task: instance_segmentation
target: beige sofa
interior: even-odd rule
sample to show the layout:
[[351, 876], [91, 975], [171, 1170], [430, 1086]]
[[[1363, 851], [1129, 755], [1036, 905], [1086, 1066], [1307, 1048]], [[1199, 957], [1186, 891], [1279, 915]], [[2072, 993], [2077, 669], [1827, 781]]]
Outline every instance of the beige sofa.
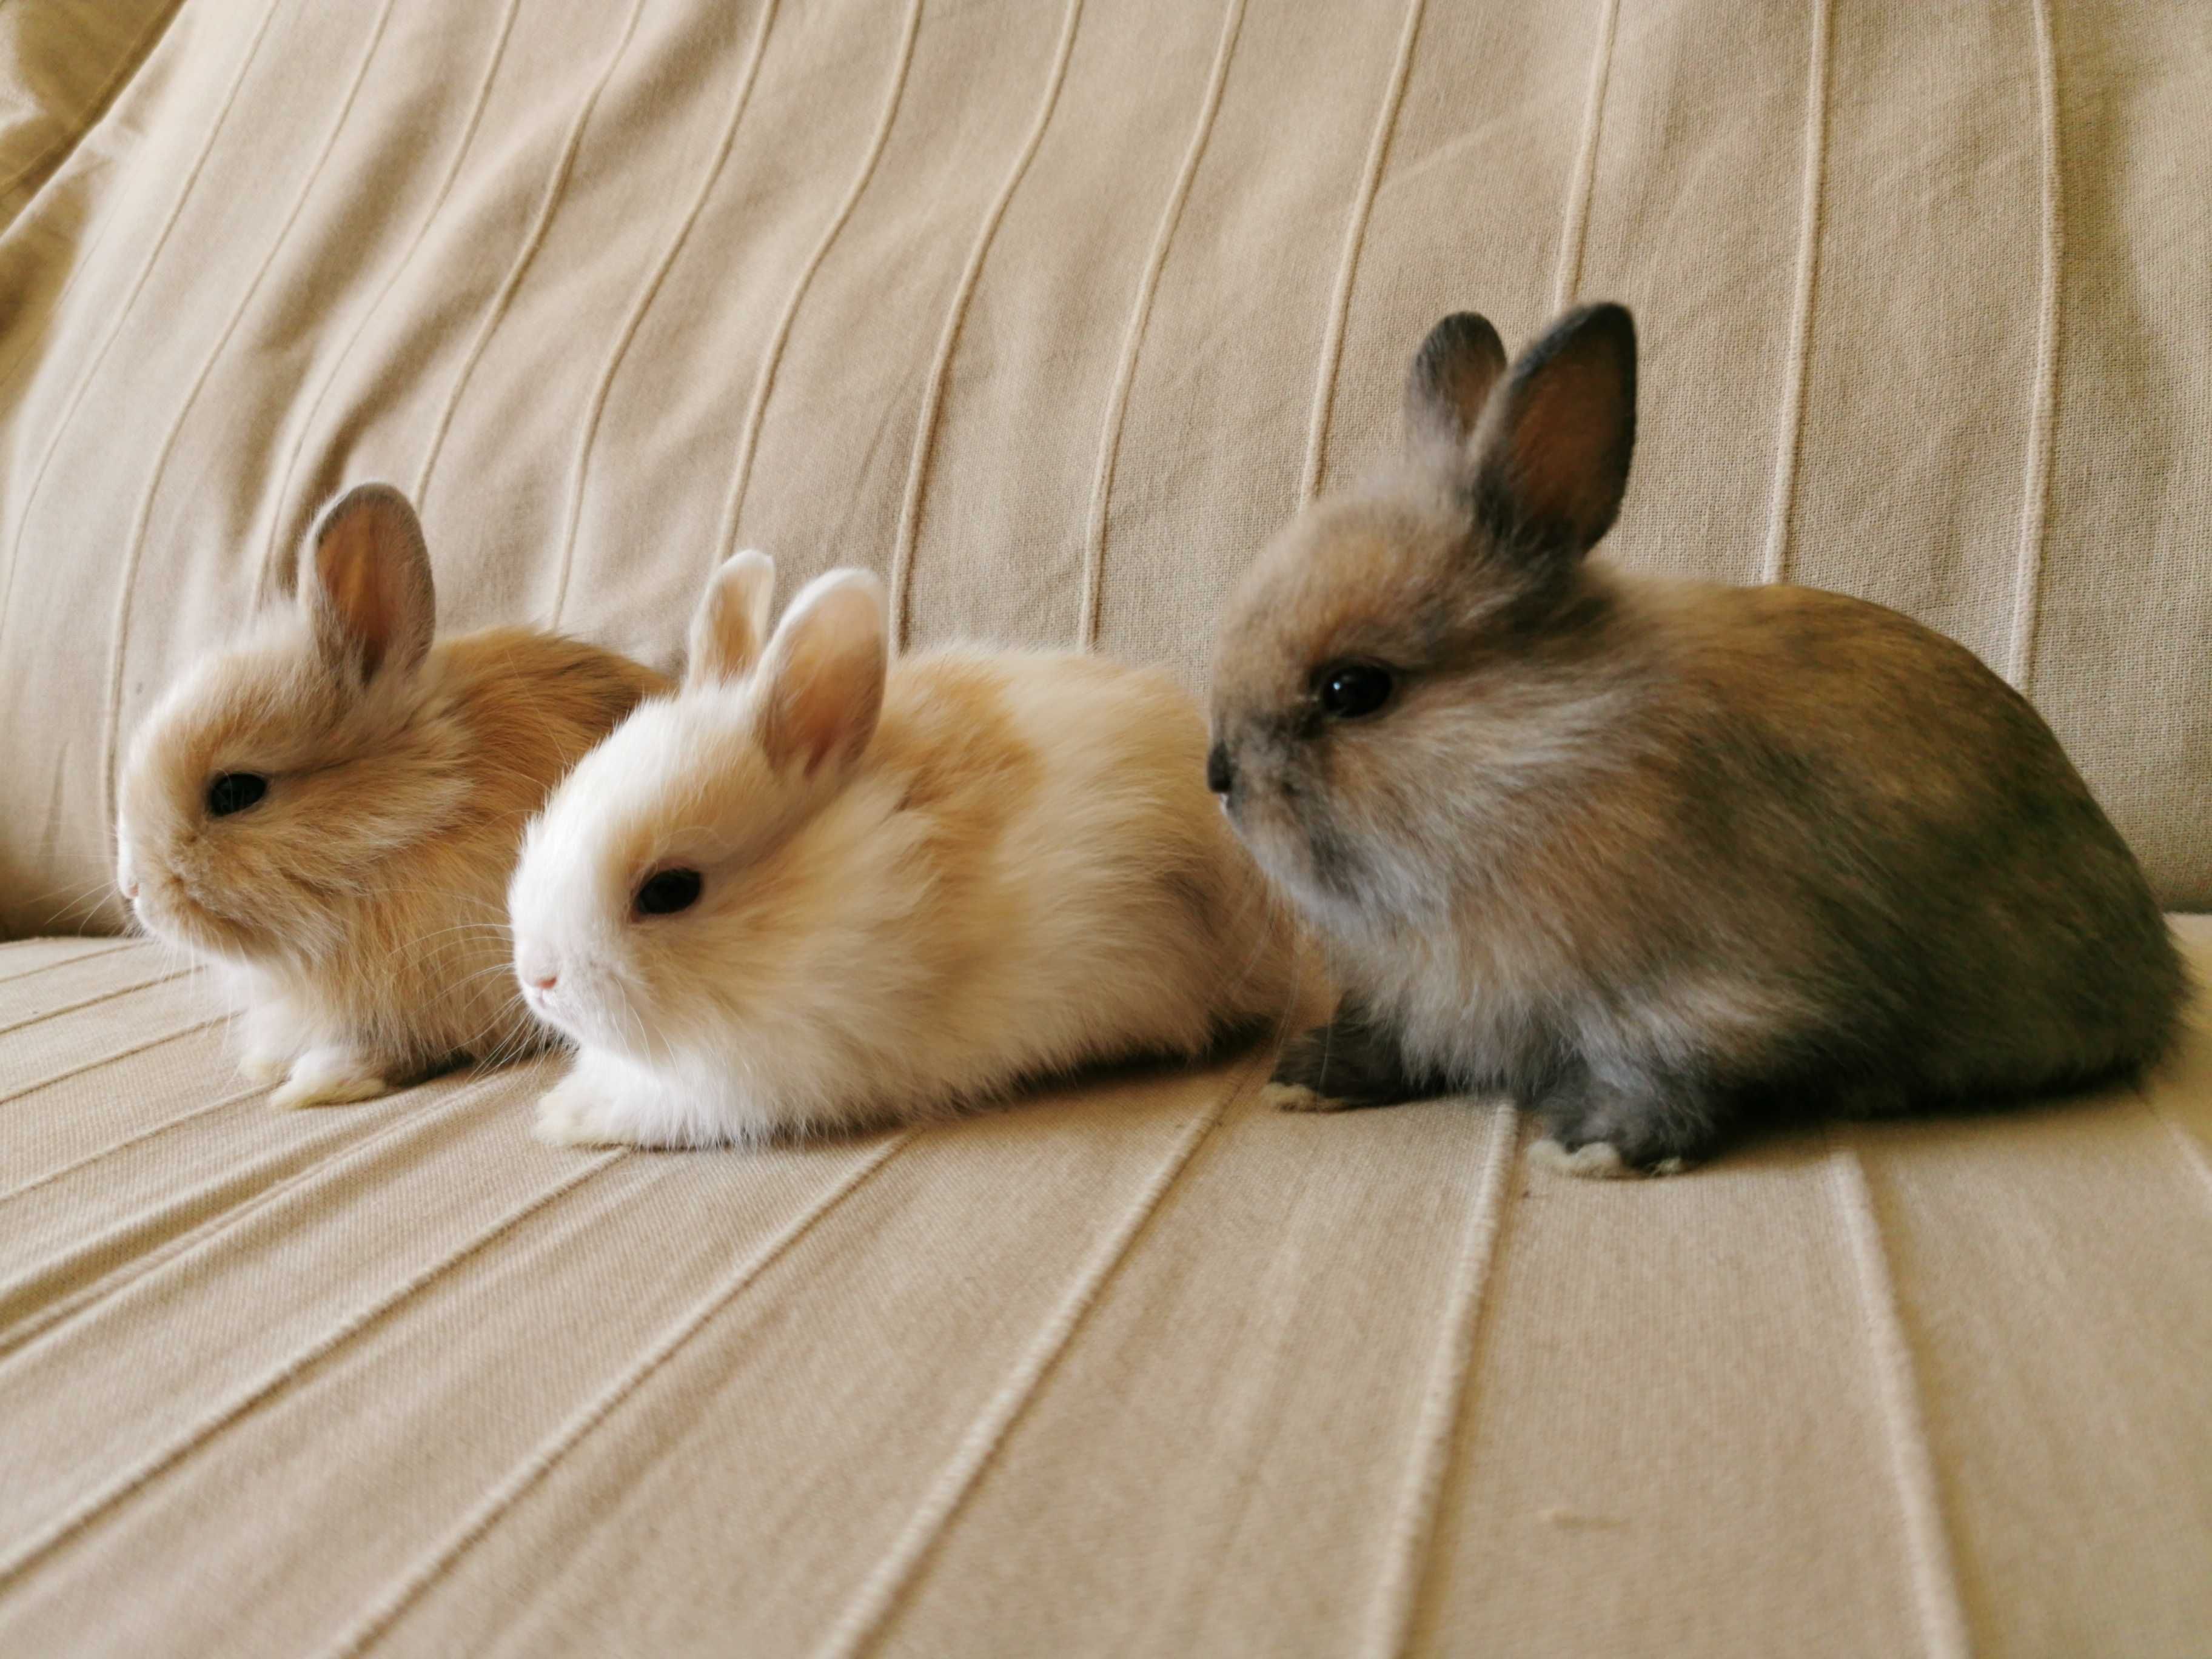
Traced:
[[[1214, 603], [1260, 538], [1388, 437], [1404, 356], [1436, 314], [1474, 305], [1519, 342], [1574, 295], [1630, 301], [1644, 338], [1643, 443], [1614, 556], [1640, 566], [1835, 586], [1894, 604], [1959, 636], [2037, 700], [2177, 912], [2212, 906], [2212, 191], [2206, 188], [2212, 29], [2194, 2], [1510, 3], [1510, 0], [20, 0], [0, 9], [0, 1653], [2212, 1654], [2212, 1014], [2153, 1085], [1990, 1119], [1860, 1127], [1774, 1139], [1678, 1181], [1588, 1186], [1528, 1172], [1510, 1111], [1467, 1100], [1316, 1120], [1255, 1110], [1254, 1067], [1103, 1078], [951, 1129], [741, 1156], [559, 1153], [525, 1133], [546, 1066], [453, 1077], [369, 1104], [283, 1115], [233, 1072], [204, 981], [121, 926], [106, 878], [116, 753], [169, 676], [224, 636], [341, 483], [388, 477], [422, 500], [449, 623], [550, 621], [668, 663], [701, 578], [732, 545], [767, 546], [793, 578], [856, 562], [888, 575], [905, 637], [1075, 641], [1202, 673]], [[2212, 981], [2212, 924], [2179, 918], [2199, 975]]]

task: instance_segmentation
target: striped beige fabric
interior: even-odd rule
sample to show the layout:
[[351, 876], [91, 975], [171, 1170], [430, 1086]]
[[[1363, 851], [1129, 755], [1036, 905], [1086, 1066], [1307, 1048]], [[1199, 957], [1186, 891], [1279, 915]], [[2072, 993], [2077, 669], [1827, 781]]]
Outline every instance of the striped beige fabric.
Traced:
[[[0, 951], [0, 1653], [1204, 1655], [2197, 1655], [2212, 1627], [2212, 1018], [2159, 1086], [2004, 1118], [1864, 1127], [1772, 1140], [1687, 1178], [1625, 1187], [1531, 1174], [1510, 1110], [1462, 1101], [1320, 1118], [1254, 1109], [1251, 1072], [1112, 1079], [949, 1129], [746, 1156], [558, 1153], [523, 1133], [543, 1067], [445, 1079], [378, 1103], [283, 1115], [231, 1079], [205, 989], [145, 945], [40, 940]], [[2212, 975], [2212, 924], [2185, 922], [2199, 975]]]
[[[0, 0], [0, 1653], [1799, 1654], [2203, 1655], [2212, 1642], [2212, 1013], [2154, 1088], [1993, 1119], [1858, 1127], [1773, 1140], [1684, 1180], [1610, 1187], [1531, 1176], [1512, 1115], [1480, 1102], [1309, 1119], [1255, 1110], [1251, 1069], [1110, 1078], [946, 1130], [736, 1157], [558, 1154], [523, 1132], [544, 1067], [453, 1077], [366, 1105], [279, 1115], [234, 1075], [204, 979], [113, 929], [107, 841], [118, 753], [167, 681], [285, 580], [307, 517], [343, 483], [386, 477], [423, 503], [447, 623], [551, 622], [668, 663], [703, 574], [734, 545], [767, 546], [794, 576], [858, 562], [888, 576], [904, 638], [1081, 642], [1201, 674], [1218, 595], [1284, 514], [1389, 441], [1405, 356], [1437, 313], [1472, 305], [1518, 342], [1579, 296], [1631, 302], [1644, 342], [1642, 444], [1616, 556], [1638, 566], [1861, 592], [1954, 633], [2036, 699], [2176, 908], [2212, 904], [2212, 192], [2204, 188], [2212, 13], [2195, 0]], [[2212, 923], [2183, 920], [2200, 977], [2212, 975]]]

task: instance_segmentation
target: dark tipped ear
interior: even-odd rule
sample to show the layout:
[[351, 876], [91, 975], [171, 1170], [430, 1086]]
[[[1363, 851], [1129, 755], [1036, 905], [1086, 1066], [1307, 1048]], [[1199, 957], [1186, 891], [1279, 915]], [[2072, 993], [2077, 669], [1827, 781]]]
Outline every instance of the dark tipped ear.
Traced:
[[1486, 526], [1502, 538], [1579, 555], [1595, 544], [1614, 523], [1627, 483], [1635, 432], [1635, 332], [1630, 313], [1616, 304], [1600, 304], [1569, 312], [1521, 356], [1480, 423], [1474, 444], [1476, 510]]
[[405, 497], [390, 484], [369, 483], [355, 488], [326, 510], [313, 533], [308, 556], [301, 562], [297, 596], [310, 622], [318, 649], [333, 665], [351, 669], [364, 684], [381, 673], [412, 672], [428, 653], [434, 629], [434, 596], [429, 561], [419, 520]]
[[733, 682], [750, 672], [767, 640], [775, 574], [773, 562], [763, 553], [748, 549], [728, 558], [712, 576], [691, 623], [684, 684], [692, 687]]
[[1485, 318], [1469, 312], [1448, 315], [1433, 327], [1414, 357], [1408, 372], [1404, 395], [1406, 424], [1409, 441], [1419, 446], [1443, 447], [1456, 456], [1474, 429], [1487, 399], [1506, 368], [1505, 349], [1494, 327]]

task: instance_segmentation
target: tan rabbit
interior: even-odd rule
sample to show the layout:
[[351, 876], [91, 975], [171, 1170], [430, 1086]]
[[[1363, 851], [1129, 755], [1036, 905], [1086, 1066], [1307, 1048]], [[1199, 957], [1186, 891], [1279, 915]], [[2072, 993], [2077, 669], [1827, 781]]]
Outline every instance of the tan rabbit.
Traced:
[[1396, 469], [1364, 489], [1315, 503], [1267, 549], [1227, 605], [1216, 661], [1210, 781], [1246, 842], [1324, 935], [1345, 1000], [1331, 1024], [1294, 1041], [1276, 1072], [1285, 1104], [1382, 1103], [1466, 1088], [1502, 1089], [1540, 1115], [1547, 1159], [1586, 1175], [1677, 1169], [1755, 1121], [1802, 1111], [1870, 1112], [2027, 1096], [2135, 1072], [2166, 1050], [2185, 994], [2185, 971], [2139, 867], [2033, 708], [1963, 647], [1880, 605], [1802, 587], [1733, 588], [1629, 575], [1588, 556], [1620, 507], [1635, 432], [1635, 336], [1628, 312], [1604, 304], [1566, 314], [1511, 368], [1486, 320], [1455, 314], [1431, 331], [1408, 377], [1407, 452]]
[[232, 982], [242, 1018], [245, 1071], [260, 1080], [286, 1079], [273, 1098], [287, 1107], [364, 1098], [462, 1057], [506, 1056], [547, 1039], [513, 992], [502, 899], [525, 823], [568, 769], [662, 681], [647, 668], [574, 639], [507, 628], [436, 641], [431, 568], [415, 512], [391, 487], [357, 487], [326, 511], [302, 556], [295, 598], [264, 609], [237, 647], [205, 662], [170, 690], [136, 737], [119, 796], [118, 882], [143, 927], [214, 963]]
[[1191, 700], [1158, 674], [1075, 654], [945, 650], [889, 664], [882, 586], [868, 572], [835, 570], [803, 589], [769, 634], [772, 565], [751, 551], [725, 563], [702, 599], [682, 692], [648, 702], [579, 766], [532, 826], [510, 893], [517, 974], [534, 1008], [579, 1043], [574, 1070], [538, 1104], [538, 1134], [555, 1143], [702, 1146], [940, 1116], [994, 1100], [1025, 1081], [1097, 1061], [1202, 1054], [1230, 1033], [1283, 1020], [1293, 1005], [1296, 941], [1290, 924], [1201, 787], [1205, 726]]

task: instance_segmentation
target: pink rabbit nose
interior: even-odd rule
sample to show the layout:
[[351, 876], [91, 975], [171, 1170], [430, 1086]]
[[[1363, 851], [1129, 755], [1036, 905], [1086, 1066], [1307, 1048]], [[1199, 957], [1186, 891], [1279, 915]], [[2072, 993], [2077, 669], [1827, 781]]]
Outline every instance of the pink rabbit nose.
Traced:
[[542, 991], [546, 991], [554, 988], [557, 982], [557, 974], [550, 971], [531, 976], [528, 982], [534, 988]]
[[139, 894], [139, 884], [133, 878], [123, 884], [122, 890], [126, 899], [135, 901]]
[[543, 992], [551, 990], [557, 982], [557, 964], [532, 951], [518, 957], [517, 974], [526, 987]]

